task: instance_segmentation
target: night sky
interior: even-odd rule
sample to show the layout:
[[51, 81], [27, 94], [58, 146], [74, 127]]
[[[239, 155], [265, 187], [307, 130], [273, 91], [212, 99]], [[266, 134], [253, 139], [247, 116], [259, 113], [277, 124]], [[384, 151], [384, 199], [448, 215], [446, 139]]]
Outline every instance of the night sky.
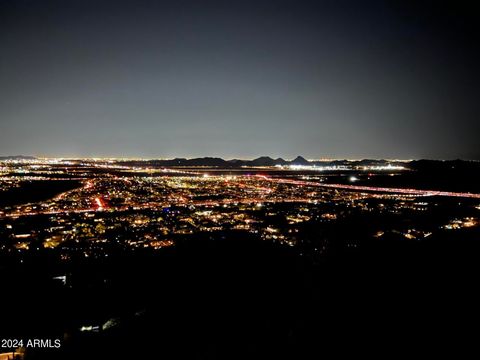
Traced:
[[473, 1], [350, 1], [342, 0], [320, 1], [166, 1], [45, 1], [0, 0], [0, 155], [157, 157], [161, 158], [211, 156], [230, 158], [251, 158], [263, 155], [290, 158], [300, 155], [310, 158], [449, 158], [480, 159], [479, 33], [480, 15]]

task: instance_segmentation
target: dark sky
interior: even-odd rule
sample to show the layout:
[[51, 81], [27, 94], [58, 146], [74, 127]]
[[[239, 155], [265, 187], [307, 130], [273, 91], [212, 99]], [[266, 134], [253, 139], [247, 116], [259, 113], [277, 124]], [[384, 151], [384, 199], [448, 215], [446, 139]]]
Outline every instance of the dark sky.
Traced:
[[300, 154], [308, 158], [455, 158], [480, 159], [479, 32], [480, 17], [474, 1], [357, 1], [336, 0], [326, 1], [200, 1], [92, 1], [0, 0], [0, 155], [25, 154], [54, 156], [198, 157], [250, 158], [262, 155], [290, 158]]

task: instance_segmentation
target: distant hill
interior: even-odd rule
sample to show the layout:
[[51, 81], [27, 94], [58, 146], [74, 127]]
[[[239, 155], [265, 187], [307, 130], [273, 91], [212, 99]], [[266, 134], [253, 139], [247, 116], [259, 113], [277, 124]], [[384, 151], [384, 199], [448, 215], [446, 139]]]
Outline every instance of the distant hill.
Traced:
[[301, 156], [297, 156], [295, 159], [290, 162], [293, 165], [310, 165], [313, 163], [311, 163], [307, 160]]
[[275, 160], [270, 157], [266, 156], [261, 156], [263, 157], [260, 157], [251, 161], [247, 161], [246, 160], [245, 165], [252, 166], [273, 166], [277, 165]]

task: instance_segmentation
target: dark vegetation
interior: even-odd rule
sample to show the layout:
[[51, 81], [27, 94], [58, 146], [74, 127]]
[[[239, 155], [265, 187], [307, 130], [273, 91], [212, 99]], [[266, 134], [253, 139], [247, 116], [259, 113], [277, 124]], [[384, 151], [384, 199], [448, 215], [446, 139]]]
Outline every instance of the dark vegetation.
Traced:
[[[35, 337], [59, 337], [64, 339], [62, 350], [30, 352], [30, 359], [97, 359], [124, 358], [147, 359], [312, 359], [331, 353], [349, 356], [424, 353], [430, 353], [433, 346], [466, 348], [475, 338], [477, 331], [468, 328], [479, 320], [479, 296], [476, 288], [479, 270], [479, 230], [474, 229], [445, 233], [424, 240], [368, 239], [356, 226], [355, 219], [350, 219], [335, 230], [316, 237], [328, 245], [327, 251], [317, 257], [308, 252], [308, 247], [288, 248], [259, 240], [245, 233], [227, 232], [215, 235], [200, 234], [178, 240], [175, 247], [156, 252], [112, 252], [109, 258], [94, 261], [79, 257], [61, 265], [51, 251], [33, 252], [22, 265], [4, 267], [1, 274], [2, 310], [2, 332]], [[102, 324], [113, 317], [118, 323], [107, 330], [95, 332], [79, 332], [80, 326]], [[60, 274], [67, 274], [67, 287], [51, 278]], [[314, 233], [305, 235], [315, 240]]]
[[6, 191], [0, 192], [0, 206], [10, 206], [33, 202], [37, 202], [49, 199], [59, 194], [76, 188], [80, 186], [82, 182], [75, 180], [57, 180], [53, 181], [49, 180], [36, 180], [34, 181], [28, 181], [22, 182], [20, 186]]

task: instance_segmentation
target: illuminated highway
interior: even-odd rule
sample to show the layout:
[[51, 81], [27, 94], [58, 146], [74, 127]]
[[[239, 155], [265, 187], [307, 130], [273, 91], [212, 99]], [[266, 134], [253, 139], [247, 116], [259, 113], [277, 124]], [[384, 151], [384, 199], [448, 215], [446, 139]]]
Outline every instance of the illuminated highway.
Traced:
[[441, 191], [433, 190], [426, 190], [403, 188], [393, 188], [377, 187], [353, 185], [341, 184], [328, 184], [308, 181], [294, 180], [278, 178], [273, 178], [262, 175], [257, 175], [255, 176], [271, 182], [294, 185], [301, 186], [308, 186], [330, 188], [347, 190], [352, 191], [365, 191], [370, 192], [393, 193], [417, 196], [433, 196], [458, 197], [480, 199], [480, 194]]

